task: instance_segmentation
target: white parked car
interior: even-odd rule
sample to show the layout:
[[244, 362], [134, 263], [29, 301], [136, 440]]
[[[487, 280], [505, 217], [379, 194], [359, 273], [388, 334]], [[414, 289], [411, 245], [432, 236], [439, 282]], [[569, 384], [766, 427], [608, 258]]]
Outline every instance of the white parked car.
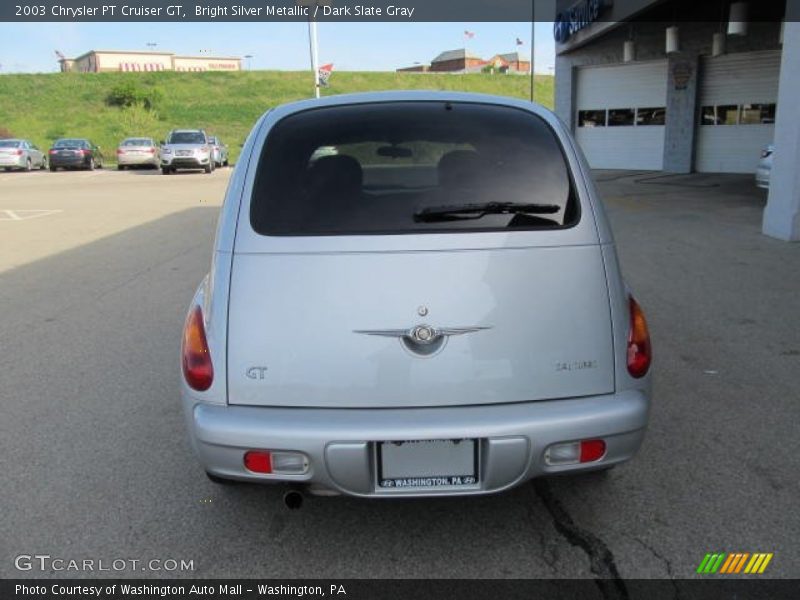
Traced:
[[482, 95], [442, 92], [389, 92], [337, 96], [279, 106], [265, 114], [253, 128], [230, 180], [219, 224], [211, 270], [190, 304], [182, 345], [182, 400], [193, 448], [211, 480], [305, 484], [311, 492], [376, 497], [485, 494], [501, 491], [538, 476], [609, 468], [632, 458], [643, 440], [649, 414], [651, 345], [643, 313], [623, 282], [611, 232], [587, 163], [569, 132], [550, 111], [525, 101]]
[[771, 173], [773, 162], [774, 144], [768, 144], [762, 151], [760, 160], [758, 164], [755, 177], [756, 185], [761, 188], [769, 189]]
[[118, 170], [123, 170], [127, 167], [138, 166], [146, 166], [157, 169], [160, 165], [160, 153], [159, 148], [155, 141], [151, 138], [141, 137], [129, 138], [122, 141], [116, 151]]
[[0, 167], [8, 171], [19, 169], [29, 171], [33, 169], [47, 169], [47, 155], [31, 142], [24, 139], [0, 139]]

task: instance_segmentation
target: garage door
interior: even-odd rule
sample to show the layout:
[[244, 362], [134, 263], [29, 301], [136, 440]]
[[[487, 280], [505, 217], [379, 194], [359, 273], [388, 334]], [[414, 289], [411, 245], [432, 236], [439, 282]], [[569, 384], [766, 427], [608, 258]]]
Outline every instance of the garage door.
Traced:
[[779, 51], [765, 51], [704, 58], [701, 63], [700, 114], [698, 126], [695, 169], [700, 172], [753, 173], [757, 165], [762, 147], [773, 141], [775, 113], [781, 56]]
[[663, 165], [664, 132], [667, 76], [666, 60], [622, 65], [582, 68], [577, 71], [576, 124], [576, 137], [592, 168], [646, 170], [661, 170]]

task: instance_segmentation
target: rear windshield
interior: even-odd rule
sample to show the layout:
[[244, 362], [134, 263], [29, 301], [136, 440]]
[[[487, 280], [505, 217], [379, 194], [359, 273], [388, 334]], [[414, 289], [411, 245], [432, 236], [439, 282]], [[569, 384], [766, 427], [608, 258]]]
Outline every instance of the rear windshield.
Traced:
[[122, 146], [152, 146], [154, 142], [150, 139], [142, 138], [130, 138], [132, 139], [127, 139], [122, 142]]
[[542, 118], [520, 109], [486, 104], [417, 101], [343, 106], [308, 110], [282, 119], [271, 128], [258, 164], [250, 213], [252, 227], [260, 234], [280, 236], [411, 233], [521, 229], [550, 229], [571, 226], [578, 220], [578, 208], [572, 192], [570, 173], [558, 140]]
[[0, 140], [0, 148], [16, 148], [20, 146], [22, 142], [15, 140]]
[[88, 145], [85, 140], [77, 139], [63, 139], [55, 142], [54, 147], [58, 148], [65, 147], [82, 148]]
[[170, 144], [205, 144], [206, 140], [205, 135], [201, 132], [173, 132], [167, 141]]

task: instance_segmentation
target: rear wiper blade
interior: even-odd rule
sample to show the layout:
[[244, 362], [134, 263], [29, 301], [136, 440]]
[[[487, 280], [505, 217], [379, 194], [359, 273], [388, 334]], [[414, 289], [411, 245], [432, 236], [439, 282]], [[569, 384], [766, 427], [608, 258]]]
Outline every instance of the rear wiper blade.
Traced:
[[499, 214], [525, 214], [530, 215], [553, 214], [561, 210], [560, 206], [552, 204], [497, 202], [489, 202], [485, 203], [476, 203], [457, 205], [451, 205], [426, 208], [414, 213], [414, 221], [419, 222], [432, 222], [469, 219], [478, 219], [486, 215]]

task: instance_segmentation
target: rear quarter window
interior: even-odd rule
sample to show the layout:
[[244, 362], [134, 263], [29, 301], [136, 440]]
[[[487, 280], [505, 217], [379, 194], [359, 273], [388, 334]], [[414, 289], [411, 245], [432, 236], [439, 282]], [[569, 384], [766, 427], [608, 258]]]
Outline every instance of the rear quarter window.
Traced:
[[276, 236], [339, 235], [554, 229], [574, 226], [580, 214], [564, 152], [552, 129], [542, 118], [522, 109], [486, 104], [436, 101], [349, 105], [306, 110], [283, 118], [271, 128], [258, 161], [250, 210], [251, 225], [258, 234]]

